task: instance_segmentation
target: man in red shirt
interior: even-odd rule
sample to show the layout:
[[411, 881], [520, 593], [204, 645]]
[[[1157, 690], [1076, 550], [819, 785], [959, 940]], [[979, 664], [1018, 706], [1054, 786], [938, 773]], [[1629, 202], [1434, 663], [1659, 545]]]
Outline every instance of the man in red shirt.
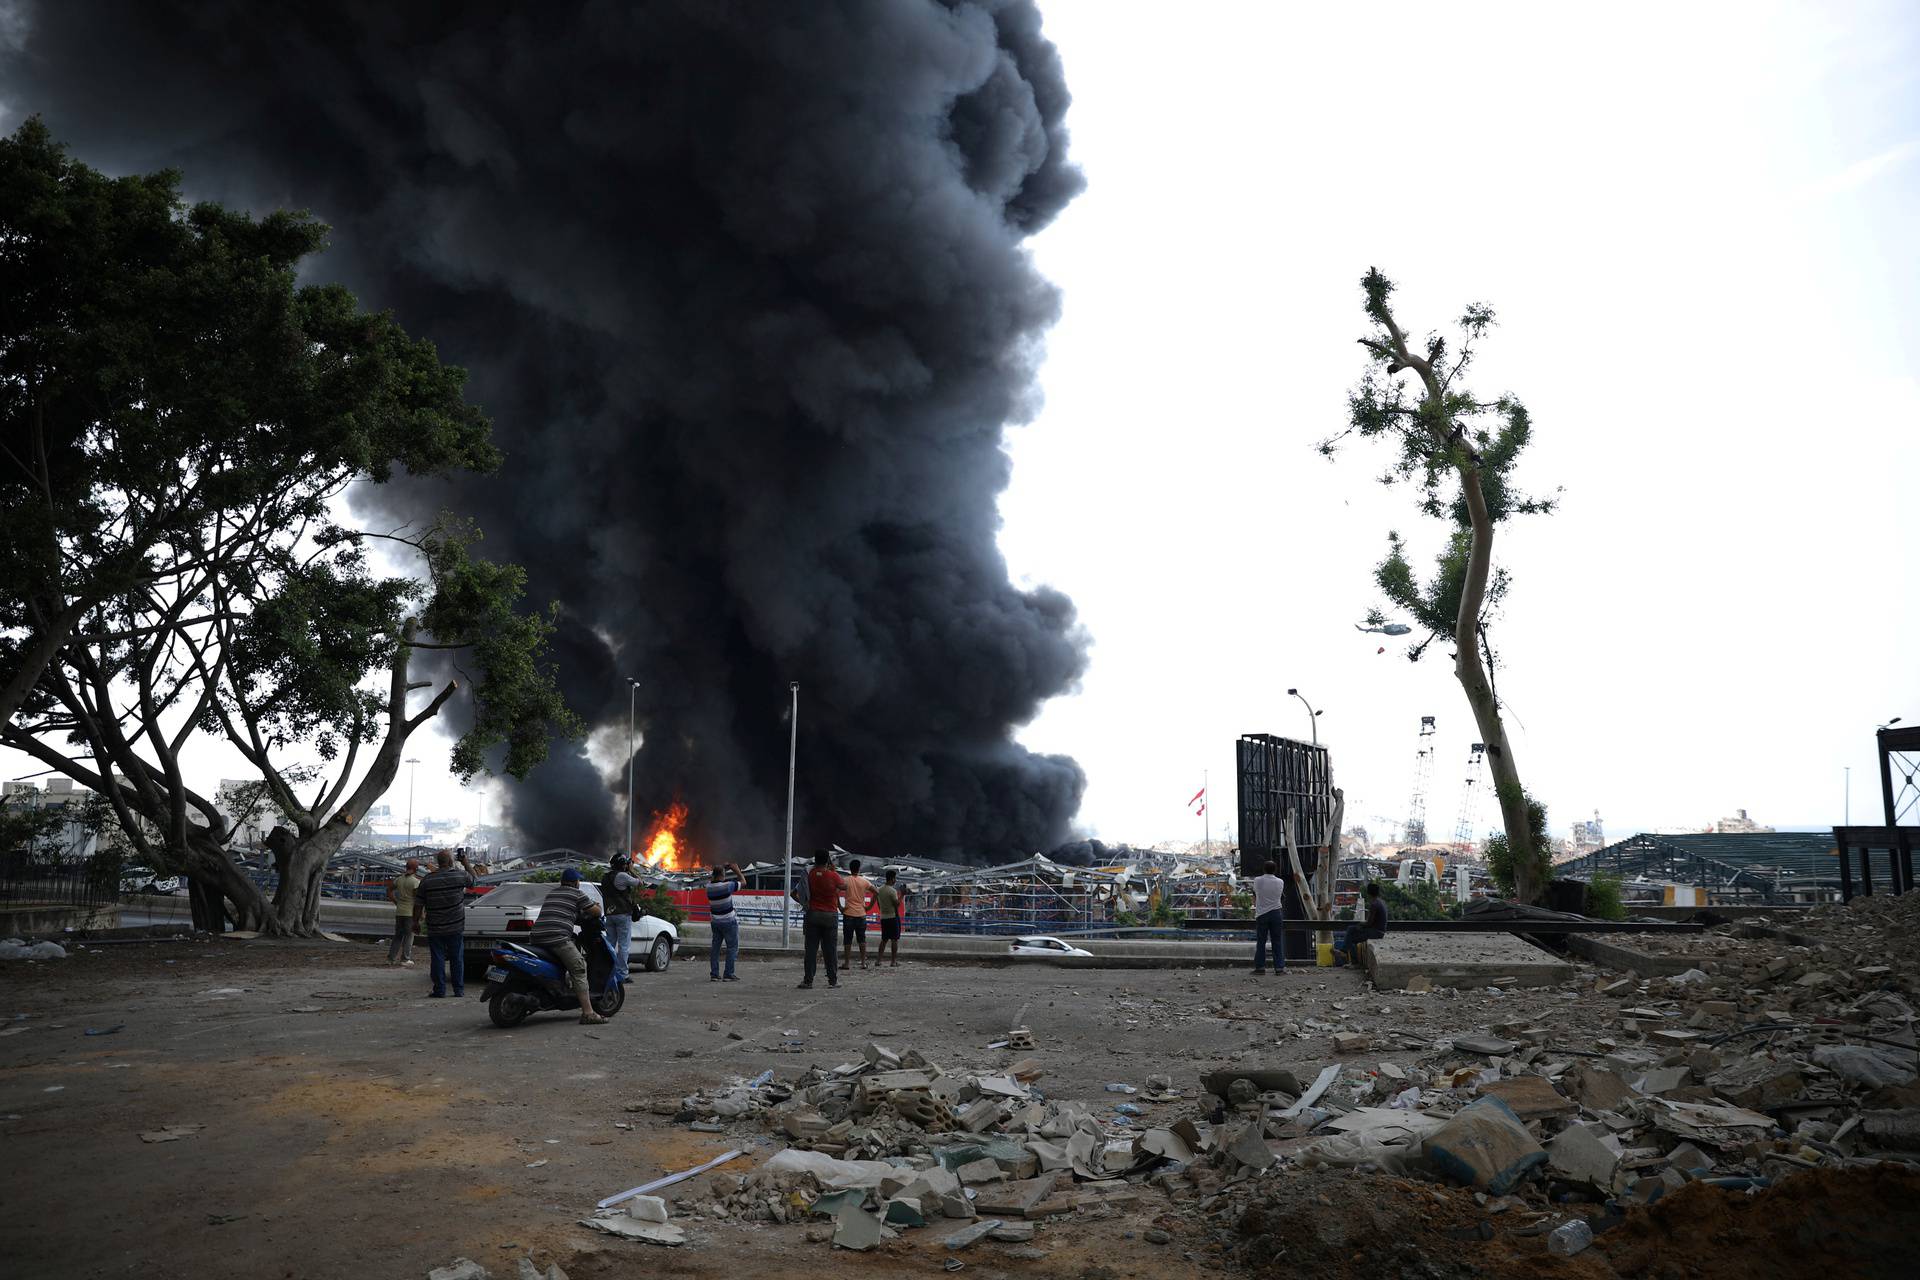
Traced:
[[807, 909], [803, 926], [805, 946], [804, 977], [798, 989], [810, 989], [813, 985], [817, 953], [823, 952], [829, 988], [838, 988], [835, 931], [844, 884], [843, 879], [832, 866], [830, 851], [821, 848], [814, 853], [814, 864], [808, 871], [806, 881]]

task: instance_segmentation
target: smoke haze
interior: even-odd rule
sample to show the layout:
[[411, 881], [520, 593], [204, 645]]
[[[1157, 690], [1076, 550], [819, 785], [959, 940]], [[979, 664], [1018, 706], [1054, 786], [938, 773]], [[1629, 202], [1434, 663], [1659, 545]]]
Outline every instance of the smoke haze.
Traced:
[[[1063, 69], [1026, 0], [406, 5], [64, 2], [14, 8], [0, 89], [13, 119], [37, 111], [81, 159], [112, 172], [178, 166], [190, 195], [253, 208], [308, 207], [335, 227], [320, 267], [464, 365], [510, 461], [500, 476], [381, 495], [407, 516], [449, 507], [481, 519], [487, 555], [527, 565], [531, 598], [563, 605], [557, 655], [568, 700], [591, 721], [625, 730], [628, 674], [639, 678], [638, 813], [686, 798], [696, 849], [743, 862], [778, 850], [785, 803], [788, 681], [801, 682], [800, 842], [981, 859], [1050, 848], [1067, 836], [1085, 781], [1071, 759], [1030, 754], [1010, 737], [1047, 698], [1072, 688], [1086, 662], [1071, 603], [1053, 589], [1016, 590], [996, 545], [996, 498], [1009, 479], [1002, 430], [1033, 416], [1038, 343], [1058, 304], [1022, 247], [1083, 185], [1067, 158]], [[565, 745], [525, 784], [508, 784], [509, 817], [533, 845], [602, 849], [618, 836], [625, 761], [613, 782]]]

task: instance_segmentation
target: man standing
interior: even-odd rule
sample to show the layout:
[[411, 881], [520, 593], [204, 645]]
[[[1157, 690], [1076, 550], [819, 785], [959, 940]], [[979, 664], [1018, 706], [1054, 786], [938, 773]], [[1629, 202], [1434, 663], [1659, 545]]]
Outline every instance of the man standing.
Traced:
[[891, 944], [893, 957], [889, 967], [898, 967], [898, 948], [903, 924], [905, 888], [897, 884], [897, 870], [889, 867], [884, 874], [884, 883], [874, 891], [880, 918], [880, 943], [875, 962], [877, 968], [886, 958], [889, 944]]
[[1267, 946], [1271, 943], [1276, 974], [1285, 972], [1284, 937], [1284, 883], [1277, 873], [1278, 868], [1275, 862], [1269, 861], [1264, 865], [1263, 873], [1252, 880], [1255, 942], [1253, 974], [1265, 974]]
[[1365, 887], [1365, 922], [1354, 924], [1345, 931], [1341, 945], [1335, 955], [1336, 963], [1358, 968], [1357, 947], [1362, 940], [1383, 938], [1387, 929], [1388, 912], [1377, 881], [1370, 881]]
[[613, 975], [619, 983], [627, 982], [632, 921], [636, 911], [632, 892], [639, 882], [629, 871], [630, 861], [626, 854], [614, 854], [609, 870], [601, 882], [602, 901], [604, 905], [606, 938], [614, 954]]
[[421, 880], [416, 890], [416, 899], [424, 908], [430, 952], [431, 998], [445, 998], [449, 968], [453, 995], [458, 998], [464, 995], [464, 913], [466, 891], [473, 886], [473, 878], [464, 867], [454, 867], [454, 855], [442, 849], [435, 854], [436, 869]]
[[416, 901], [416, 892], [421, 882], [419, 874], [420, 865], [417, 858], [406, 859], [404, 873], [388, 885], [385, 898], [395, 907], [394, 933], [389, 951], [388, 965], [412, 966], [411, 949], [417, 926], [418, 907]]
[[844, 880], [832, 866], [830, 851], [821, 848], [815, 852], [813, 865], [807, 873], [805, 890], [807, 907], [803, 928], [805, 944], [804, 977], [799, 989], [812, 988], [816, 965], [816, 953], [823, 952], [829, 988], [838, 988], [834, 930]]
[[843, 880], [843, 954], [840, 963], [842, 970], [850, 969], [853, 943], [858, 938], [861, 971], [868, 969], [866, 940], [867, 918], [872, 906], [874, 887], [868, 879], [860, 875], [861, 861], [855, 858], [848, 865], [849, 874]]
[[[706, 892], [710, 916], [710, 981], [736, 981], [735, 966], [739, 943], [739, 922], [732, 899], [741, 886], [741, 876], [736, 863], [712, 868]], [[725, 950], [725, 971], [723, 980], [721, 969], [721, 952]]]

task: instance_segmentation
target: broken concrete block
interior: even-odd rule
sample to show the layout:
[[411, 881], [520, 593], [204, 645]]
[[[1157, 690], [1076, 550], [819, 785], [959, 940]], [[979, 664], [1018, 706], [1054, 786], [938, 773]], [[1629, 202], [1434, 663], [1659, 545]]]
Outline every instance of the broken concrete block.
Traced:
[[897, 1196], [887, 1200], [883, 1208], [883, 1221], [889, 1225], [912, 1227], [922, 1227], [926, 1225], [926, 1218], [918, 1198]]
[[1224, 1149], [1240, 1163], [1257, 1171], [1262, 1171], [1271, 1166], [1276, 1158], [1266, 1142], [1261, 1124], [1253, 1123], [1241, 1127], [1225, 1144]]
[[1758, 1109], [1768, 1108], [1797, 1098], [1804, 1088], [1804, 1076], [1792, 1061], [1774, 1061], [1763, 1058], [1750, 1058], [1714, 1073], [1706, 1082], [1716, 1095], [1737, 1106]]
[[1574, 1096], [1590, 1110], [1601, 1111], [1614, 1109], [1634, 1096], [1625, 1081], [1616, 1072], [1594, 1067], [1583, 1067], [1573, 1074], [1569, 1084]]
[[870, 1043], [865, 1047], [864, 1054], [868, 1063], [884, 1070], [896, 1069], [901, 1066], [900, 1058], [895, 1052], [875, 1043]]
[[1700, 1176], [1712, 1171], [1714, 1167], [1714, 1161], [1696, 1146], [1689, 1142], [1683, 1142], [1668, 1153], [1668, 1160], [1671, 1167], [1691, 1176]]
[[1699, 1032], [1681, 1029], [1661, 1029], [1648, 1032], [1649, 1039], [1660, 1044], [1683, 1047], [1698, 1039]]
[[1470, 1035], [1454, 1038], [1453, 1045], [1456, 1050], [1463, 1053], [1491, 1056], [1505, 1056], [1513, 1053], [1518, 1045], [1511, 1041], [1489, 1036]]
[[985, 1099], [981, 1099], [969, 1105], [957, 1114], [956, 1120], [964, 1131], [971, 1133], [980, 1133], [1006, 1120], [1010, 1112], [1004, 1102]]
[[1058, 1185], [1060, 1173], [1049, 1173], [1036, 1178], [981, 1188], [975, 1198], [975, 1211], [986, 1215], [1023, 1216], [1036, 1205], [1050, 1196]]
[[639, 1221], [647, 1222], [664, 1223], [670, 1219], [666, 1202], [662, 1197], [647, 1195], [639, 1195], [631, 1198], [625, 1204], [625, 1209], [629, 1217]]
[[855, 1205], [843, 1205], [835, 1215], [835, 1226], [831, 1243], [836, 1247], [859, 1251], [867, 1250], [880, 1243], [885, 1238], [886, 1230], [880, 1218]]
[[1499, 1098], [1523, 1121], [1570, 1113], [1578, 1108], [1576, 1103], [1560, 1094], [1549, 1081], [1542, 1077], [1529, 1075], [1488, 1082], [1477, 1090], [1481, 1095]]
[[940, 1197], [940, 1209], [943, 1216], [949, 1219], [969, 1220], [975, 1216], [971, 1202], [963, 1194], [955, 1193]]
[[1407, 980], [1404, 990], [1410, 993], [1425, 993], [1432, 991], [1432, 982], [1430, 977], [1423, 973], [1416, 973]]
[[1618, 1142], [1600, 1126], [1573, 1125], [1552, 1140], [1548, 1147], [1550, 1167], [1564, 1178], [1609, 1190], [1621, 1160]]
[[1337, 1033], [1333, 1038], [1332, 1046], [1335, 1053], [1339, 1054], [1358, 1053], [1370, 1048], [1371, 1040], [1367, 1034], [1357, 1033]]
[[946, 1237], [943, 1242], [947, 1249], [956, 1251], [966, 1249], [998, 1228], [1004, 1225], [1001, 1220], [988, 1218], [960, 1229]]
[[1690, 1080], [1691, 1073], [1687, 1067], [1662, 1067], [1649, 1070], [1641, 1077], [1636, 1086], [1641, 1093], [1651, 1095], [1661, 1095], [1682, 1087]]
[[994, 1228], [987, 1233], [989, 1239], [1005, 1243], [1030, 1243], [1035, 1237], [1037, 1227], [1032, 1221], [1018, 1223], [1004, 1223]]
[[1530, 1170], [1547, 1161], [1548, 1155], [1506, 1104], [1493, 1097], [1481, 1097], [1458, 1113], [1426, 1139], [1425, 1152], [1435, 1168], [1450, 1178], [1497, 1195], [1505, 1194]]
[[455, 1259], [449, 1266], [430, 1270], [428, 1274], [428, 1280], [489, 1280], [489, 1273], [485, 1267], [474, 1261], [463, 1257]]
[[967, 1185], [981, 1185], [1004, 1180], [1007, 1175], [996, 1160], [983, 1157], [962, 1165], [955, 1171], [961, 1183]]
[[1598, 994], [1613, 997], [1623, 997], [1632, 993], [1635, 984], [1633, 978], [1624, 978], [1601, 985], [1598, 989]]

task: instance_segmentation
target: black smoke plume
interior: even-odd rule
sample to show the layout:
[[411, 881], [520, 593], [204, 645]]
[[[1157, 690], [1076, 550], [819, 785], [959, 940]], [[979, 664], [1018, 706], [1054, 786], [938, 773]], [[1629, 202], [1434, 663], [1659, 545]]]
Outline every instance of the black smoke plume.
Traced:
[[563, 605], [562, 680], [572, 704], [623, 745], [613, 780], [568, 748], [510, 794], [510, 817], [532, 844], [602, 849], [619, 835], [629, 674], [640, 680], [639, 818], [684, 796], [698, 850], [742, 861], [777, 851], [785, 801], [788, 681], [801, 682], [800, 843], [980, 859], [1047, 849], [1065, 837], [1085, 780], [1071, 759], [1028, 753], [1010, 733], [1079, 677], [1085, 654], [1069, 600], [1052, 589], [1015, 590], [996, 546], [996, 498], [1009, 479], [1002, 430], [1033, 415], [1039, 339], [1058, 307], [1022, 247], [1083, 185], [1067, 158], [1063, 70], [1029, 0], [809, 0], [439, 4], [42, 0], [8, 7], [0, 91], [13, 120], [37, 111], [82, 159], [113, 171], [178, 166], [192, 195], [249, 207], [309, 207], [335, 227], [320, 273], [343, 280], [464, 365], [511, 461], [498, 478], [401, 492], [401, 515], [451, 508], [480, 517], [489, 554], [528, 566], [532, 596]]

